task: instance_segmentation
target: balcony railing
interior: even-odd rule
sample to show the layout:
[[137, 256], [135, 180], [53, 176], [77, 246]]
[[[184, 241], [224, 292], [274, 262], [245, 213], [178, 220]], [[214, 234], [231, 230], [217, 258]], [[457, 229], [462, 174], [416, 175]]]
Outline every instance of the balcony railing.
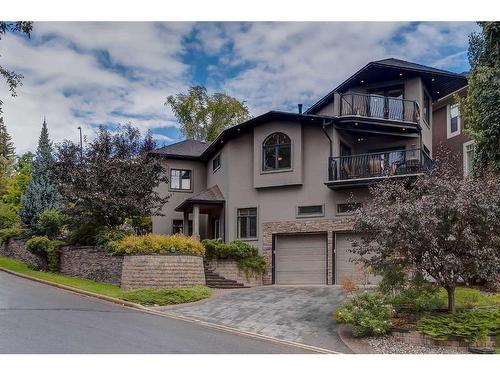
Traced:
[[420, 149], [411, 149], [409, 150], [398, 150], [383, 152], [362, 154], [329, 158], [329, 181], [335, 181], [370, 178], [407, 175], [421, 173], [430, 171], [433, 167], [433, 162], [427, 154]]
[[358, 116], [371, 118], [384, 119], [417, 123], [419, 119], [419, 110], [418, 103], [414, 101], [390, 97], [375, 95], [371, 95], [355, 93], [347, 93], [341, 95], [340, 106], [340, 116]]

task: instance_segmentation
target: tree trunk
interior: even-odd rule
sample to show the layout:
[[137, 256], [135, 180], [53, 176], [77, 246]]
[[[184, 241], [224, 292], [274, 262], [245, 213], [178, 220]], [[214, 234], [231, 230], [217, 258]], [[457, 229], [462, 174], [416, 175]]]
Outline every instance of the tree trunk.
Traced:
[[455, 306], [455, 289], [454, 285], [452, 288], [451, 286], [445, 288], [447, 292], [448, 300], [448, 312], [453, 313], [457, 312], [456, 311]]

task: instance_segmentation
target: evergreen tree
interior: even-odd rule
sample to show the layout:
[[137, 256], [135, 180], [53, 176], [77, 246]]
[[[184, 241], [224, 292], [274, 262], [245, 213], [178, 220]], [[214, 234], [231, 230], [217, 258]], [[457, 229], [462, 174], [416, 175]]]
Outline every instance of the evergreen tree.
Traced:
[[151, 129], [148, 129], [142, 145], [141, 150], [143, 153], [147, 153], [154, 150], [156, 147], [156, 143], [154, 139], [153, 138]]
[[4, 123], [3, 117], [0, 117], [0, 165], [2, 177], [8, 177], [12, 174], [15, 161], [16, 157], [15, 152], [15, 148], [11, 138]]
[[23, 224], [31, 229], [35, 228], [39, 215], [44, 211], [50, 209], [59, 209], [62, 205], [62, 199], [53, 181], [52, 168], [54, 162], [52, 152], [52, 142], [50, 142], [46, 121], [44, 120], [36, 154], [33, 162], [31, 179], [25, 192], [21, 198], [21, 208], [19, 213]]

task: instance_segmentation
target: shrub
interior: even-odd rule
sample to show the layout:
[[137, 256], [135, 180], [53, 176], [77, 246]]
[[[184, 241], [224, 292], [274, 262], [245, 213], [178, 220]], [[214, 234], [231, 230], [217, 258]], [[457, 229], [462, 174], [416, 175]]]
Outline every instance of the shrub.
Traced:
[[37, 255], [44, 257], [47, 262], [49, 272], [57, 272], [59, 268], [59, 254], [60, 248], [64, 242], [56, 240], [51, 240], [46, 236], [36, 236], [29, 239], [26, 243], [27, 249], [31, 252]]
[[105, 228], [98, 231], [95, 237], [95, 244], [98, 246], [103, 247], [109, 250], [108, 245], [110, 242], [122, 240], [125, 236], [129, 235], [130, 233], [124, 230], [120, 229], [109, 228]]
[[0, 202], [0, 229], [4, 229], [12, 227], [19, 223], [20, 220], [18, 215], [16, 211], [13, 206], [3, 203]]
[[226, 244], [221, 240], [207, 239], [202, 241], [203, 244], [206, 250], [205, 256], [209, 259], [229, 259], [237, 261], [238, 267], [244, 271], [248, 275], [253, 273], [260, 274], [264, 273], [266, 263], [264, 258], [258, 254], [258, 248], [241, 241], [233, 241]]
[[36, 229], [39, 234], [44, 235], [50, 238], [55, 238], [60, 235], [66, 220], [65, 216], [57, 209], [49, 209], [44, 211], [39, 215], [36, 226]]
[[365, 292], [355, 296], [335, 311], [334, 315], [337, 323], [345, 323], [353, 325], [353, 336], [360, 337], [371, 335], [381, 335], [386, 333], [391, 327], [390, 319], [392, 315], [392, 310], [386, 305], [381, 297], [377, 294], [373, 294]]
[[[476, 289], [463, 287], [458, 287], [456, 290], [456, 302], [457, 308], [464, 308], [468, 309], [478, 307], [495, 306], [500, 305], [500, 293], [490, 293], [481, 291]], [[439, 297], [441, 300], [442, 306], [445, 306], [447, 301], [447, 295], [445, 290], [441, 288], [438, 293]]]
[[461, 337], [467, 342], [473, 342], [479, 339], [485, 338], [489, 334], [500, 334], [500, 309], [480, 309], [454, 314], [450, 314], [438, 316], [428, 316], [421, 319], [417, 324], [417, 330], [438, 340], [445, 340], [451, 337]]
[[97, 236], [103, 228], [92, 224], [85, 223], [80, 225], [73, 227], [70, 231], [68, 238], [68, 242], [73, 245], [85, 245], [92, 246], [96, 245], [97, 240]]
[[126, 218], [125, 224], [130, 225], [133, 229], [136, 234], [140, 235], [144, 235], [152, 232], [152, 220], [150, 216], [137, 216], [127, 219]]
[[108, 246], [112, 252], [118, 254], [166, 254], [175, 253], [189, 255], [194, 255], [203, 256], [205, 252], [203, 245], [197, 239], [179, 234], [169, 235], [148, 234], [143, 236], [131, 235], [125, 237], [121, 240], [108, 242]]
[[19, 224], [17, 224], [13, 226], [8, 228], [0, 229], [0, 245], [6, 242], [13, 238], [17, 238], [21, 236], [23, 234], [23, 230]]
[[358, 288], [352, 279], [348, 277], [344, 277], [341, 281], [341, 288], [344, 293], [348, 296], [358, 292]]
[[129, 301], [146, 305], [163, 305], [178, 304], [192, 302], [207, 298], [211, 295], [211, 290], [205, 286], [199, 285], [188, 288], [182, 288], [140, 289], [124, 292], [121, 297], [123, 299]]
[[238, 268], [244, 271], [247, 277], [254, 274], [261, 275], [265, 272], [266, 263], [264, 258], [259, 255], [243, 259], [237, 261]]
[[239, 260], [254, 257], [259, 255], [257, 247], [253, 246], [241, 241], [233, 241], [229, 243], [225, 243], [221, 240], [203, 240], [202, 242], [206, 249], [206, 257], [210, 259], [226, 259]]
[[411, 278], [399, 293], [393, 297], [389, 297], [388, 300], [393, 306], [401, 308], [402, 307], [410, 312], [418, 314], [427, 311], [431, 311], [444, 306], [439, 295], [439, 288], [425, 280], [421, 274], [416, 274]]

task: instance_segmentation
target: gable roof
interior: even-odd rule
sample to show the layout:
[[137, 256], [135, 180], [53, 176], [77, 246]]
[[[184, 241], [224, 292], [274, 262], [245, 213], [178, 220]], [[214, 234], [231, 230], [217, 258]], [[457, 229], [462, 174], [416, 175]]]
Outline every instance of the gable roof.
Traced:
[[205, 142], [191, 139], [185, 140], [180, 142], [165, 146], [151, 152], [150, 154], [160, 154], [167, 155], [172, 158], [199, 158], [204, 151], [208, 148], [210, 144]]
[[194, 204], [220, 204], [224, 203], [224, 197], [217, 184], [213, 186], [198, 193], [190, 197], [183, 201], [180, 205], [175, 208], [175, 211], [181, 212], [188, 208]]
[[331, 101], [335, 93], [343, 93], [350, 87], [357, 85], [362, 81], [366, 83], [401, 79], [401, 76], [408, 78], [418, 76], [422, 78], [427, 88], [428, 87], [433, 100], [436, 100], [467, 85], [467, 76], [415, 63], [394, 58], [388, 58], [386, 59], [370, 62], [347, 79], [309, 108], [303, 113], [312, 114], [318, 111]]

